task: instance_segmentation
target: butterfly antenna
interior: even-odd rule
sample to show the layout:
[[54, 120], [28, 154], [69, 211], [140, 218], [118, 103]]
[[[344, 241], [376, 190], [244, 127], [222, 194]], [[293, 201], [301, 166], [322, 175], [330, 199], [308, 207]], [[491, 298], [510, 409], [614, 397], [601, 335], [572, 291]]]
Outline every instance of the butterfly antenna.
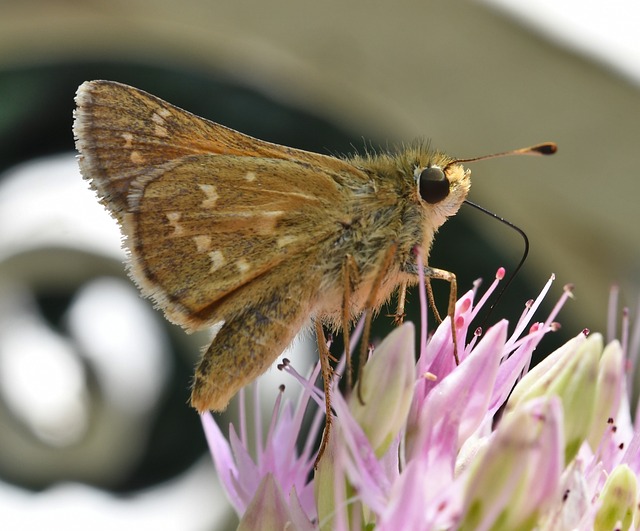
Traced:
[[453, 159], [447, 164], [443, 170], [444, 172], [450, 166], [455, 164], [464, 163], [475, 162], [511, 156], [526, 155], [541, 155], [545, 156], [555, 154], [557, 151], [557, 144], [553, 142], [545, 142], [537, 145], [492, 154], [468, 158]]

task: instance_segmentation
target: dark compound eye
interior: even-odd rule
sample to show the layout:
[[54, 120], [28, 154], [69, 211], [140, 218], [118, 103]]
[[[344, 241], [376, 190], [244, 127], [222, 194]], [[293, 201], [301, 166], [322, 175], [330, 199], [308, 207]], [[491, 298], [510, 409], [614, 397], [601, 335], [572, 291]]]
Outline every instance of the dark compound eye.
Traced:
[[419, 176], [419, 192], [422, 199], [429, 204], [435, 204], [440, 202], [449, 195], [449, 182], [442, 169], [436, 166], [435, 166], [424, 169]]

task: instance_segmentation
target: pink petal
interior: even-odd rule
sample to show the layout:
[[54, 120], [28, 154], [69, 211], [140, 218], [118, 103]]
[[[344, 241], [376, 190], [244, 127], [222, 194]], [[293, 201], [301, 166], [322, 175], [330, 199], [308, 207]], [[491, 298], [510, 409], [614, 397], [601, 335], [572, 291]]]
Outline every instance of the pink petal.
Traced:
[[435, 388], [417, 408], [421, 411], [415, 441], [408, 441], [407, 455], [410, 456], [416, 452], [428, 452], [434, 456], [450, 455], [449, 462], [453, 463], [460, 444], [474, 431], [484, 418], [495, 380], [503, 347], [506, 340], [507, 322], [501, 321], [489, 330], [486, 335], [471, 353], [450, 375], [438, 382]]
[[236, 511], [240, 514], [245, 510], [246, 504], [237, 490], [235, 478], [237, 477], [238, 471], [232, 456], [229, 444], [223, 435], [210, 412], [206, 412], [200, 416], [207, 441], [215, 466], [218, 476], [223, 484], [231, 503]]

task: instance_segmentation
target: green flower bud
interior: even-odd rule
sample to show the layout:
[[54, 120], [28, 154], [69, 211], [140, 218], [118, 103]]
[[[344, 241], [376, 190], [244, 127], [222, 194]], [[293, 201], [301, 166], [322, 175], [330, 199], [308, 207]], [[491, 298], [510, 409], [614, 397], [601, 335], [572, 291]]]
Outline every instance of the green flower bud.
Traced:
[[619, 407], [624, 387], [622, 383], [624, 376], [624, 355], [619, 341], [614, 341], [606, 346], [600, 360], [597, 380], [594, 417], [588, 438], [589, 444], [594, 451], [598, 448], [604, 433], [607, 428], [609, 419], [615, 417]]
[[623, 531], [629, 529], [633, 523], [633, 518], [637, 502], [637, 482], [633, 471], [626, 465], [619, 465], [609, 475], [600, 495], [601, 505], [595, 517], [594, 526], [594, 531], [608, 531], [614, 529]]
[[544, 398], [531, 401], [504, 418], [487, 444], [479, 453], [469, 472], [466, 493], [466, 511], [458, 529], [462, 530], [487, 529], [508, 531], [514, 529], [525, 530], [534, 528], [538, 517], [554, 496], [559, 476], [563, 466], [563, 443], [561, 434], [562, 412], [557, 398]]
[[376, 349], [363, 370], [362, 374], [349, 399], [349, 408], [354, 418], [364, 431], [377, 457], [381, 457], [405, 424], [413, 396], [416, 377], [415, 372], [415, 331], [412, 323], [406, 323], [391, 332]]
[[[340, 436], [339, 431], [341, 427], [337, 426], [330, 438], [323, 457], [316, 466], [314, 477], [314, 494], [318, 515], [319, 529], [328, 531], [334, 528], [333, 522], [336, 508], [335, 479], [336, 469], [334, 448], [335, 450], [336, 441]], [[337, 472], [344, 476], [344, 471], [341, 469]], [[346, 486], [346, 477], [341, 480]]]
[[506, 412], [512, 412], [529, 400], [543, 395], [550, 396], [556, 395], [560, 398], [564, 410], [565, 458], [567, 464], [575, 456], [580, 446], [590, 432], [595, 410], [596, 386], [598, 379], [600, 358], [603, 350], [603, 340], [600, 334], [595, 333], [587, 338], [579, 336], [570, 341], [553, 353], [528, 373], [516, 387], [506, 407]]

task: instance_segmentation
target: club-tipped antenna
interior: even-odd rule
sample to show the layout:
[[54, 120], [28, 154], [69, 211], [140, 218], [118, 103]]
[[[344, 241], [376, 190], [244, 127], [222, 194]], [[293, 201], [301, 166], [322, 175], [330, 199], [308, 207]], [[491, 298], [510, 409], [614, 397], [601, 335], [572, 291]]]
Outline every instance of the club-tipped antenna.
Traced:
[[533, 146], [497, 153], [475, 157], [460, 159], [455, 159], [449, 162], [445, 167], [445, 169], [454, 164], [474, 162], [510, 156], [525, 155], [551, 155], [557, 152], [557, 144], [553, 142], [545, 142]]

